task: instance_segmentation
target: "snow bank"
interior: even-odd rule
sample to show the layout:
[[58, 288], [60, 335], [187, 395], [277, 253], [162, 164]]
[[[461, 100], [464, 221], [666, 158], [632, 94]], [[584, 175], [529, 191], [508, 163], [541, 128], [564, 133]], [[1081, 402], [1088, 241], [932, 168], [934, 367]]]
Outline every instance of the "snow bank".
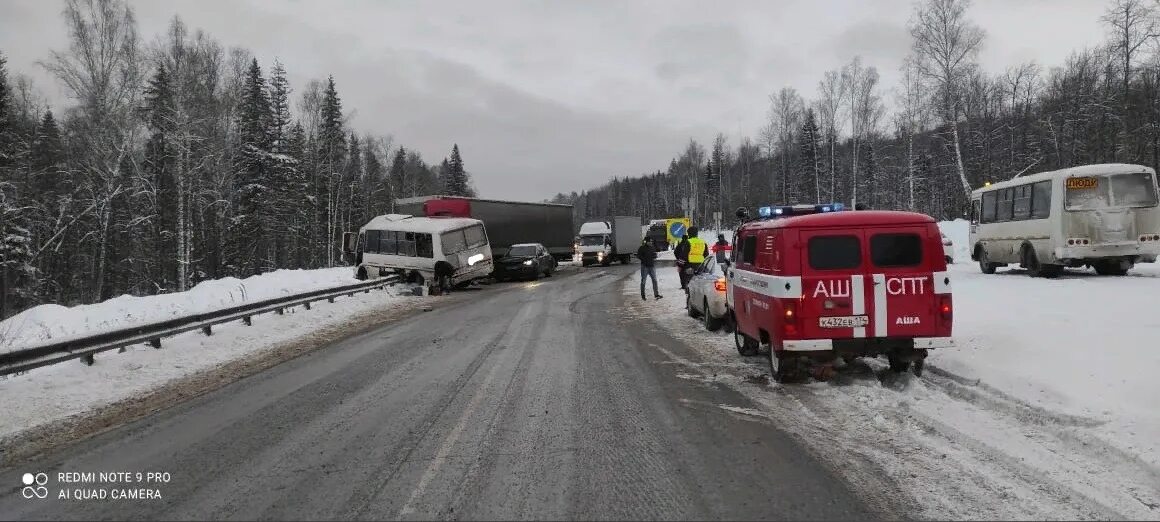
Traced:
[[958, 263], [970, 263], [970, 255], [969, 234], [970, 230], [968, 221], [963, 219], [957, 219], [952, 221], [944, 221], [937, 223], [942, 233], [952, 240], [955, 260]]
[[[317, 335], [323, 329], [347, 324], [354, 318], [368, 313], [383, 314], [409, 306], [424, 298], [407, 296], [409, 287], [393, 287], [336, 299], [335, 303], [318, 302], [309, 310], [299, 307], [288, 309], [285, 315], [264, 314], [253, 317], [253, 326], [246, 326], [239, 321], [215, 326], [212, 336], [189, 332], [164, 339], [162, 350], [141, 344], [128, 347], [125, 353], [109, 352], [97, 355], [93, 367], [70, 361], [35, 369], [25, 374], [0, 377], [0, 397], [20, 399], [4, 401], [4, 414], [0, 416], [0, 440], [28, 429], [144, 394], [174, 380], [233, 361], [249, 357], [282, 344]], [[285, 278], [324, 283], [332, 272], [337, 279], [336, 270], [284, 271]], [[275, 292], [279, 291], [274, 284], [257, 292]], [[317, 280], [298, 272], [317, 272]], [[260, 276], [266, 280], [277, 272]]]
[[351, 269], [347, 267], [311, 270], [279, 270], [243, 279], [229, 278], [205, 281], [185, 292], [139, 297], [124, 295], [100, 303], [70, 307], [49, 304], [35, 307], [0, 322], [0, 352], [11, 351], [31, 346], [125, 328], [138, 324], [149, 323], [277, 297], [290, 294], [356, 283]]

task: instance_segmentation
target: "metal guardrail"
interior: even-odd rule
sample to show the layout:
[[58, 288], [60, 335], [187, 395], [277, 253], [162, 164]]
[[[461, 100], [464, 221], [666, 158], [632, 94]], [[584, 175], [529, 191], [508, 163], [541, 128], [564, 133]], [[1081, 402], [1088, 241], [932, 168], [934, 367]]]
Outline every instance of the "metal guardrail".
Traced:
[[189, 331], [201, 329], [205, 335], [212, 335], [212, 326], [233, 321], [241, 320], [248, 326], [252, 324], [252, 316], [270, 312], [284, 313], [285, 309], [300, 306], [310, 309], [311, 302], [326, 300], [333, 303], [335, 298], [384, 287], [401, 281], [401, 277], [392, 275], [361, 283], [300, 293], [218, 310], [129, 327], [113, 331], [52, 343], [0, 354], [0, 376], [21, 372], [73, 359], [80, 359], [88, 365], [93, 364], [95, 354], [136, 344], [147, 343], [156, 348], [161, 348], [161, 339]]

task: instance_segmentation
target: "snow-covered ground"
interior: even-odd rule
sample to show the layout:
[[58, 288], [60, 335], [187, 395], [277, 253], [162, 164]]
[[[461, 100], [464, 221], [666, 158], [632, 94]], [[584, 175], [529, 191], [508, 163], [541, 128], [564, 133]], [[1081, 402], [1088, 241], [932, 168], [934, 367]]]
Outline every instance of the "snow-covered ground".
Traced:
[[[1058, 280], [1032, 279], [1016, 268], [985, 276], [968, 260], [966, 222], [958, 221], [939, 224], [955, 244], [957, 264], [953, 264], [956, 348], [931, 353], [923, 379], [891, 374], [879, 360], [846, 368], [832, 382], [785, 386], [753, 383], [769, 371], [763, 357], [741, 358], [729, 333], [707, 333], [695, 319], [687, 318], [681, 298], [637, 303], [634, 307], [695, 347], [704, 361], [684, 361], [686, 378], [727, 384], [748, 396], [763, 409], [752, 413], [801, 438], [839, 466], [871, 476], [881, 472], [913, 494], [914, 513], [922, 518], [1089, 519], [1160, 519], [1160, 410], [1154, 404], [1160, 393], [1160, 317], [1155, 296], [1160, 294], [1160, 266], [1138, 265], [1126, 278], [1102, 277], [1086, 270], [1070, 270]], [[658, 275], [669, 294], [681, 295], [675, 269], [663, 269]], [[625, 293], [636, 296], [638, 281], [626, 281]]]
[[67, 307], [51, 304], [37, 306], [0, 322], [0, 353], [36, 345], [104, 332], [122, 328], [195, 314], [296, 293], [357, 283], [349, 267], [311, 270], [279, 270], [243, 279], [229, 278], [205, 281], [184, 292], [139, 297], [124, 295], [95, 304]]
[[[285, 315], [264, 314], [253, 317], [252, 327], [236, 322], [215, 326], [211, 337], [196, 331], [165, 338], [161, 350], [144, 345], [129, 346], [125, 353], [109, 352], [97, 355], [93, 367], [72, 360], [0, 379], [0, 396], [5, 398], [0, 421], [0, 440], [28, 429], [141, 395], [181, 378], [313, 336], [327, 329], [345, 325], [363, 314], [386, 314], [412, 305], [418, 297], [408, 297], [411, 288], [396, 287], [315, 303], [309, 311], [301, 307], [288, 308]], [[38, 307], [1, 323], [22, 342], [13, 346], [116, 328], [298, 292], [353, 283], [348, 268], [304, 271], [284, 270], [242, 280], [222, 280], [203, 283], [188, 292], [149, 297], [122, 297], [97, 304], [68, 308], [53, 306]]]

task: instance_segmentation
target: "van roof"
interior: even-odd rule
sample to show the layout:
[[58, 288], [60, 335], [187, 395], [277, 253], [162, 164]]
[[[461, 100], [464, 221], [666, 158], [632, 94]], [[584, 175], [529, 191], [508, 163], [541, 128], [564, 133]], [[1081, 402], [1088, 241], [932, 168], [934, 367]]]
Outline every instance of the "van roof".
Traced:
[[846, 211], [811, 214], [774, 219], [749, 222], [741, 227], [750, 230], [803, 227], [848, 227], [923, 224], [936, 223], [933, 218], [925, 214], [902, 211]]
[[479, 220], [468, 218], [442, 217], [418, 217], [401, 214], [387, 214], [374, 217], [359, 230], [385, 230], [407, 232], [430, 233], [434, 234], [466, 227], [468, 226], [483, 223]]

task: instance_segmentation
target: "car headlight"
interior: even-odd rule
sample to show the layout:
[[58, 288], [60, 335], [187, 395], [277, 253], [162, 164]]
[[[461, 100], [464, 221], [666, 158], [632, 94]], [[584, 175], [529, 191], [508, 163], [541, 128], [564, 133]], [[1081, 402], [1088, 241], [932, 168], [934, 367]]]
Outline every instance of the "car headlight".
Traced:
[[532, 260], [526, 260], [522, 263], [526, 266], [530, 266], [533, 265], [534, 261]]

